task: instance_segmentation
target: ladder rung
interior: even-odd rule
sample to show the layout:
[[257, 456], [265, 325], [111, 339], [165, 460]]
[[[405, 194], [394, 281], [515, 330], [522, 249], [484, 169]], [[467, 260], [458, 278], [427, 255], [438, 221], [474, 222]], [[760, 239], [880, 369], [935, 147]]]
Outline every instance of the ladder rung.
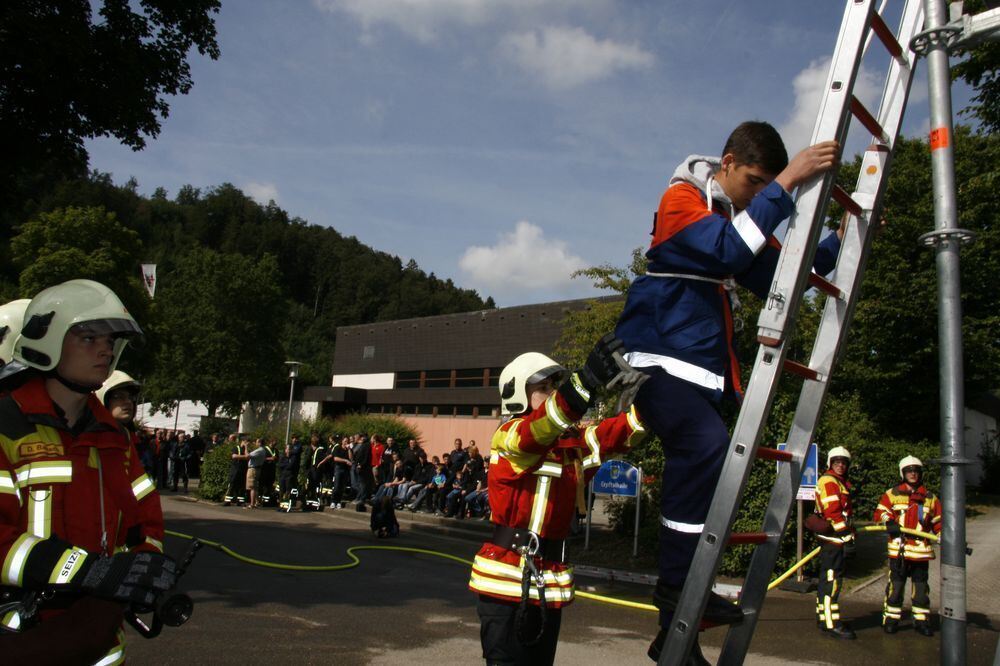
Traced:
[[791, 360], [786, 359], [784, 362], [784, 370], [789, 373], [810, 380], [819, 380], [819, 373], [805, 365]]
[[758, 447], [756, 454], [758, 458], [778, 461], [783, 462], [791, 462], [793, 458], [792, 454], [789, 451], [766, 447]]
[[840, 299], [843, 295], [840, 289], [835, 285], [821, 276], [815, 273], [810, 273], [809, 282], [811, 286], [828, 295], [834, 298]]
[[901, 58], [903, 51], [901, 46], [886, 23], [876, 11], [872, 16], [871, 24], [872, 30], [875, 33], [891, 55], [896, 58]]
[[856, 217], [860, 217], [863, 213], [861, 206], [839, 185], [835, 185], [831, 194], [832, 198], [846, 210]]
[[729, 537], [728, 544], [730, 545], [759, 544], [766, 542], [768, 538], [768, 534], [765, 532], [748, 532], [744, 533], [731, 533]]
[[[840, 288], [816, 273], [810, 273], [808, 280], [811, 286], [828, 295], [839, 299], [844, 296]], [[767, 244], [780, 252], [782, 247], [781, 242], [772, 236], [768, 239]], [[856, 202], [844, 193], [843, 196], [847, 197], [847, 200], [857, 206]], [[837, 190], [843, 193], [839, 186], [835, 186], [835, 194]]]
[[878, 122], [857, 98], [852, 95], [850, 108], [855, 117], [877, 138], [887, 144], [891, 143], [885, 131]]

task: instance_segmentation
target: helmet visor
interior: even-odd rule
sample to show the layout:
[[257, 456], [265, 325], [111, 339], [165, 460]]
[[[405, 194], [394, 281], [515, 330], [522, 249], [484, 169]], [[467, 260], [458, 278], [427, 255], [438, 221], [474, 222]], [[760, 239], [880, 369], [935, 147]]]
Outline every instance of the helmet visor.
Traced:
[[525, 380], [525, 385], [528, 386], [541, 383], [547, 380], [551, 380], [553, 384], [557, 386], [562, 383], [567, 374], [567, 370], [560, 365], [556, 364], [540, 369], [534, 373]]
[[128, 338], [143, 337], [142, 329], [132, 319], [115, 319], [102, 319], [92, 320], [75, 323], [70, 329], [79, 334], [80, 333], [87, 332], [97, 335], [109, 335], [115, 338]]

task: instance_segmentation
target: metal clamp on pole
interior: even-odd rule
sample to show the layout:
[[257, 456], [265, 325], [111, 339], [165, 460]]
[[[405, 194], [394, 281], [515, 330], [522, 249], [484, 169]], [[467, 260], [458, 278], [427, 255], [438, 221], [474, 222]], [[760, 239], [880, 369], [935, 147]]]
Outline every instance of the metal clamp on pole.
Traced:
[[929, 247], [936, 247], [942, 243], [946, 243], [952, 240], [956, 240], [961, 244], [967, 244], [976, 240], [976, 234], [968, 230], [957, 228], [946, 228], [944, 229], [939, 229], [921, 235], [918, 240], [922, 244]]

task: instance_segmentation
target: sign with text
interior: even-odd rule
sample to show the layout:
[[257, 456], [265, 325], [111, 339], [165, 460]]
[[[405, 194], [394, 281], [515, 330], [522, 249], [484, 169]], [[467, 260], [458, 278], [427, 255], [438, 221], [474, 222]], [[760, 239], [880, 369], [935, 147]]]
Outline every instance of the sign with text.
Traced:
[[[804, 461], [800, 483], [796, 498], [798, 500], [814, 500], [816, 485], [819, 476], [818, 453], [818, 446], [815, 442], [810, 444]], [[777, 447], [780, 450], [785, 450], [787, 443], [779, 443]]]
[[597, 494], [614, 495], [628, 497], [637, 497], [639, 493], [639, 472], [638, 468], [625, 461], [619, 460], [611, 460], [604, 462], [593, 478], [593, 492]]

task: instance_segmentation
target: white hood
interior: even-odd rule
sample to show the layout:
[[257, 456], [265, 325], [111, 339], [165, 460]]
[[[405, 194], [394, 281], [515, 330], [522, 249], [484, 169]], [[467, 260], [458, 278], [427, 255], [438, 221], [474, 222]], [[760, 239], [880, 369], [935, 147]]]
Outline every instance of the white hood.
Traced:
[[685, 182], [693, 185], [706, 194], [706, 201], [708, 198], [707, 193], [711, 187], [711, 197], [716, 203], [733, 213], [733, 204], [722, 188], [715, 180], [714, 175], [721, 168], [721, 158], [701, 155], [689, 155], [676, 169], [669, 182], [670, 187], [678, 183]]

